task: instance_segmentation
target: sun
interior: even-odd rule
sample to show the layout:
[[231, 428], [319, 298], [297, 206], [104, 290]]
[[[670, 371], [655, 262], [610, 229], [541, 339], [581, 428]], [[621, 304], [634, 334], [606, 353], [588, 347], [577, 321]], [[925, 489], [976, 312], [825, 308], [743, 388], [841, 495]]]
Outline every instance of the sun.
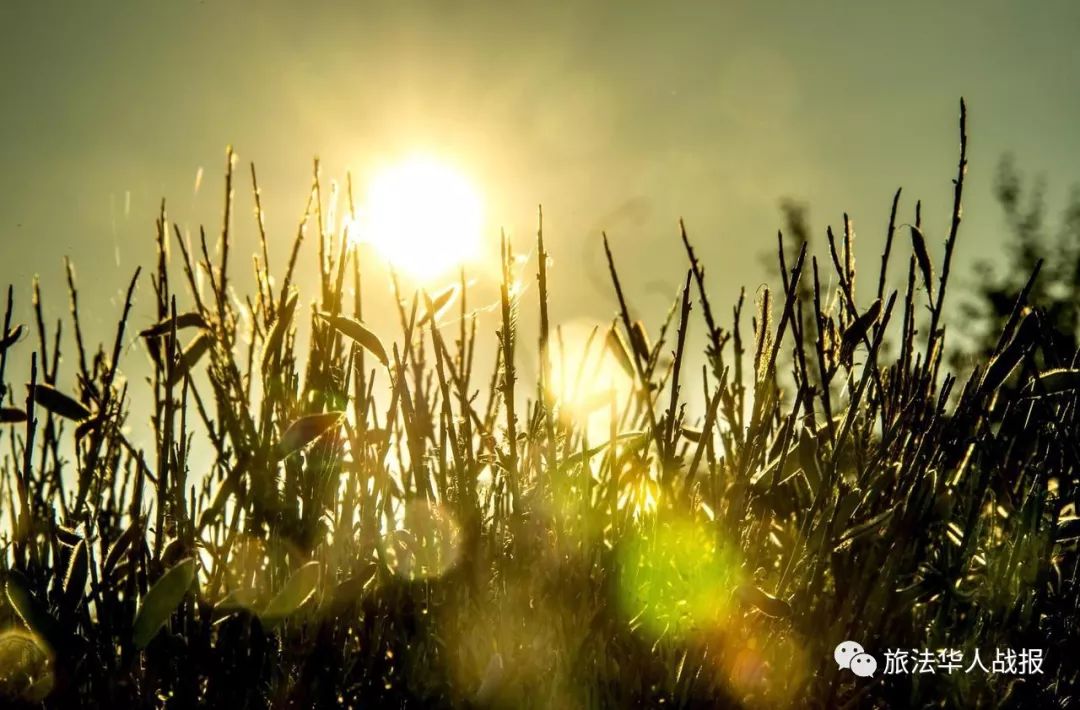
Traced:
[[371, 244], [392, 266], [421, 280], [437, 277], [475, 259], [480, 250], [484, 218], [483, 201], [473, 182], [460, 170], [431, 156], [416, 155], [384, 168], [372, 178], [356, 221], [357, 241]]

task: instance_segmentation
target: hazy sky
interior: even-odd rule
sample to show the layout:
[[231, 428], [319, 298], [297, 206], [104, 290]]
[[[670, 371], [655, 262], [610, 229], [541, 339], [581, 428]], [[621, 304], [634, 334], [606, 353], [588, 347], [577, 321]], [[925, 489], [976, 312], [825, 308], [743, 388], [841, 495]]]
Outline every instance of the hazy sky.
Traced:
[[[161, 197], [169, 198], [170, 217], [189, 227], [219, 228], [224, 147], [233, 143], [241, 159], [237, 216], [242, 252], [253, 247], [246, 161], [257, 162], [279, 267], [302, 209], [313, 156], [321, 155], [328, 180], [352, 168], [361, 182], [375, 164], [415, 150], [432, 151], [472, 174], [485, 194], [494, 242], [498, 224], [506, 226], [524, 251], [532, 245], [536, 204], [543, 202], [554, 265], [555, 317], [609, 317], [613, 303], [603, 279], [598, 230], [608, 228], [635, 301], [646, 314], [663, 310], [686, 271], [674, 225], [683, 216], [705, 259], [718, 301], [733, 298], [741, 284], [752, 289], [765, 278], [761, 255], [774, 244], [782, 196], [808, 201], [816, 236], [850, 211], [859, 237], [859, 255], [869, 269], [881, 239], [894, 189], [904, 186], [901, 221], [911, 220], [915, 198], [922, 197], [929, 236], [939, 256], [956, 167], [958, 98], [967, 97], [970, 114], [970, 184], [959, 258], [988, 254], [1000, 240], [1002, 221], [990, 191], [997, 159], [1012, 150], [1026, 174], [1044, 173], [1051, 186], [1051, 209], [1080, 174], [1079, 2], [745, 2], [655, 3], [607, 2], [190, 2], [5, 0], [0, 7], [0, 285], [15, 283], [22, 306], [28, 306], [31, 275], [39, 272], [47, 286], [61, 285], [63, 255], [71, 255], [78, 268], [89, 325], [113, 328], [121, 289], [137, 264], [150, 265], [154, 217]], [[45, 303], [53, 317], [63, 314], [64, 297], [54, 290]], [[206, 175], [196, 195], [195, 174], [201, 166]], [[139, 293], [150, 302], [148, 279]]]

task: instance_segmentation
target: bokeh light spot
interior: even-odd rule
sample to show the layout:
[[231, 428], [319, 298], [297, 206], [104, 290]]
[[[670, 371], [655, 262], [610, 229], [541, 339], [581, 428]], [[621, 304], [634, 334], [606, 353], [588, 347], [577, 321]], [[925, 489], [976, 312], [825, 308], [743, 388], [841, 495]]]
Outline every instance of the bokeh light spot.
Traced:
[[32, 633], [19, 629], [10, 629], [0, 633], [0, 700], [20, 700], [32, 703], [40, 703], [51, 691], [54, 684], [53, 657], [45, 642]]
[[673, 634], [679, 636], [714, 630], [725, 626], [733, 613], [732, 591], [743, 578], [736, 550], [718, 540], [713, 530], [691, 519], [676, 518], [668, 520], [653, 519], [630, 539], [620, 555], [620, 599], [624, 614], [653, 635]]
[[460, 527], [449, 512], [441, 505], [418, 499], [410, 501], [406, 504], [400, 527], [387, 533], [382, 540], [382, 551], [388, 566], [400, 577], [411, 580], [435, 578], [441, 576], [451, 569], [458, 561], [462, 539]]

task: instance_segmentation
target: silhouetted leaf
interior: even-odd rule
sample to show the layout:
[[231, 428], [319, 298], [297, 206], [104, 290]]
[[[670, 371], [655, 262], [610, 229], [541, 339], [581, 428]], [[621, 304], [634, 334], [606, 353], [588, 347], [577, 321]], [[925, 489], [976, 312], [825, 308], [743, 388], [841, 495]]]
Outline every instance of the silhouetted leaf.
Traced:
[[620, 334], [613, 325], [608, 331], [606, 338], [606, 346], [620, 366], [632, 380], [636, 377], [636, 369], [625, 344]]
[[854, 525], [843, 532], [839, 537], [837, 541], [836, 548], [838, 549], [853, 541], [878, 533], [883, 525], [890, 520], [895, 510], [894, 508], [889, 508], [861, 523]]
[[27, 420], [27, 415], [23, 410], [15, 408], [8, 408], [0, 408], [0, 424], [13, 424], [22, 423]]
[[320, 313], [320, 317], [341, 333], [359, 344], [374, 355], [385, 367], [389, 367], [389, 359], [386, 351], [380, 339], [371, 331], [358, 321], [347, 317]]
[[648, 362], [651, 354], [651, 344], [644, 325], [642, 321], [638, 320], [631, 323], [630, 338], [630, 343], [638, 358], [643, 362]]
[[881, 299], [876, 299], [872, 305], [849, 326], [842, 336], [840, 358], [846, 364], [851, 362], [856, 347], [867, 335], [880, 316], [882, 305]]
[[933, 297], [933, 271], [924, 236], [919, 228], [911, 225], [910, 229], [914, 254], [924, 281], [925, 287], [932, 303]]
[[124, 554], [129, 549], [132, 542], [142, 529], [137, 521], [128, 526], [113, 543], [109, 548], [104, 561], [102, 569], [102, 577], [108, 577], [119, 561]]
[[74, 432], [76, 442], [80, 441], [87, 435], [101, 427], [104, 418], [99, 414], [99, 415], [87, 419], [79, 423]]
[[378, 563], [371, 562], [358, 573], [344, 580], [335, 587], [332, 596], [332, 604], [339, 606], [357, 602], [361, 599], [367, 586], [374, 577], [378, 569]]
[[703, 435], [702, 429], [694, 427], [684, 426], [681, 429], [682, 436], [692, 442], [700, 442]]
[[60, 392], [50, 385], [43, 383], [37, 383], [34, 388], [34, 398], [36, 403], [53, 414], [75, 421], [79, 421], [89, 418], [92, 413], [86, 406], [69, 396]]
[[175, 538], [166, 545], [161, 554], [161, 564], [165, 567], [170, 567], [189, 556], [192, 552], [186, 542], [181, 538]]
[[985, 395], [989, 394], [997, 390], [1008, 378], [1036, 341], [1038, 334], [1038, 323], [1034, 314], [1028, 311], [1023, 318], [1010, 342], [990, 360], [983, 374], [980, 384], [980, 392]]
[[1059, 368], [1045, 371], [1040, 373], [1028, 383], [1024, 390], [1026, 394], [1037, 396], [1046, 395], [1057, 395], [1077, 391], [1080, 387], [1080, 369]]
[[320, 564], [314, 560], [303, 565], [292, 574], [278, 593], [269, 603], [260, 616], [265, 620], [272, 623], [280, 620], [298, 610], [314, 593], [319, 579]]
[[433, 297], [429, 297], [426, 292], [424, 293], [425, 311], [422, 317], [419, 319], [418, 324], [422, 326], [434, 317], [437, 319], [454, 301], [460, 289], [458, 285], [454, 284], [444, 289]]
[[1067, 542], [1080, 538], [1080, 517], [1074, 515], [1070, 516], [1062, 516], [1058, 521], [1054, 538], [1056, 542]]
[[[559, 467], [560, 473], [565, 472], [574, 466], [583, 463], [598, 453], [607, 451], [611, 445], [611, 441], [591, 448], [584, 452], [579, 451], [566, 458]], [[632, 450], [647, 442], [649, 437], [647, 432], [634, 430], [622, 433], [616, 436], [614, 442], [619, 443], [627, 443], [627, 449]]]
[[182, 381], [209, 349], [212, 343], [212, 337], [207, 333], [203, 332], [196, 336], [183, 351], [177, 361], [173, 366], [166, 384], [171, 387]]
[[860, 490], [856, 489], [841, 494], [834, 513], [834, 520], [833, 531], [837, 531], [845, 528], [849, 525], [858, 506], [861, 502], [863, 496]]
[[[203, 328], [207, 328], [207, 323], [200, 313], [196, 312], [191, 312], [176, 315], [175, 326], [177, 330], [194, 327]], [[173, 319], [170, 317], [158, 322], [146, 329], [140, 331], [139, 335], [145, 338], [150, 338], [170, 333], [172, 329]]]
[[60, 624], [48, 612], [44, 604], [36, 598], [30, 590], [30, 585], [26, 577], [16, 570], [8, 570], [5, 587], [6, 595], [11, 606], [22, 621], [30, 630], [42, 636], [50, 646], [55, 648], [61, 641], [62, 636]]
[[136, 648], [141, 649], [146, 647], [166, 622], [183, 599], [195, 578], [195, 560], [190, 558], [180, 562], [168, 570], [148, 591], [143, 599], [134, 621], [132, 638]]
[[85, 538], [75, 529], [59, 525], [54, 526], [54, 532], [61, 543], [70, 547], [75, 547]]
[[742, 584], [736, 590], [736, 596], [744, 603], [754, 607], [766, 615], [779, 618], [789, 618], [792, 614], [791, 606], [787, 602], [772, 595], [750, 584]]
[[285, 458], [313, 441], [339, 423], [345, 412], [340, 411], [308, 415], [300, 418], [291, 423], [282, 436], [277, 446], [277, 453], [279, 458]]
[[231, 614], [242, 611], [250, 610], [256, 605], [258, 596], [258, 590], [251, 588], [240, 588], [232, 591], [220, 600], [214, 607], [213, 614], [215, 618], [222, 618]]
[[81, 540], [72, 551], [63, 589], [66, 607], [70, 610], [75, 608], [84, 591], [89, 569], [89, 557], [86, 540]]

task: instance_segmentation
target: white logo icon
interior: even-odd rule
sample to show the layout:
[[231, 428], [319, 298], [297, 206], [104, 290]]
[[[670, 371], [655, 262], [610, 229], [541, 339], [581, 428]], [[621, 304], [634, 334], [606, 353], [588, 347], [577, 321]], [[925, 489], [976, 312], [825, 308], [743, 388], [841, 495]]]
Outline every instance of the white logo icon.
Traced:
[[873, 656], [864, 652], [857, 654], [850, 659], [850, 670], [856, 675], [862, 677], [872, 677], [877, 669], [877, 661]]
[[867, 655], [863, 647], [859, 643], [852, 641], [843, 641], [835, 647], [834, 654], [834, 658], [839, 668], [843, 669], [847, 669], [851, 668], [851, 662], [854, 657], [858, 655]]

